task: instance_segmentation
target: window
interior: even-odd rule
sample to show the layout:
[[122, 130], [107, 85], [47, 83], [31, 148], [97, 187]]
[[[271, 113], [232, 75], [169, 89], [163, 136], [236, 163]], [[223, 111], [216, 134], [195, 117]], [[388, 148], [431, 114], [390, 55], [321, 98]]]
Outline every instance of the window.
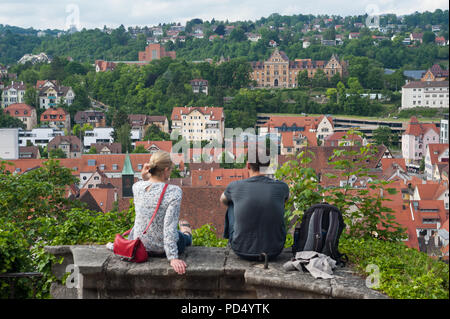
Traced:
[[423, 224], [434, 224], [439, 223], [440, 220], [435, 218], [424, 218], [423, 220]]
[[118, 170], [118, 165], [117, 164], [113, 164], [112, 167], [113, 170]]
[[222, 180], [222, 177], [221, 176], [217, 176], [216, 179], [217, 180]]
[[101, 164], [100, 167], [101, 170], [104, 170], [105, 168], [105, 164]]
[[95, 166], [96, 164], [96, 160], [92, 159], [91, 159], [89, 160], [88, 161], [88, 166]]
[[142, 170], [143, 165], [142, 164], [138, 164], [137, 168], [138, 166], [138, 170]]

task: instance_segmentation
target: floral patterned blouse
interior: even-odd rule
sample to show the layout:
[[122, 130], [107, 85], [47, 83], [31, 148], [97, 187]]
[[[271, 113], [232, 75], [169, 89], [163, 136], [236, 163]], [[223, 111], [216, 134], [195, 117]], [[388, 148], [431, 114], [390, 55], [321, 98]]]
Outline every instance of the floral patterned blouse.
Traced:
[[177, 243], [179, 235], [177, 229], [180, 211], [180, 206], [182, 198], [182, 192], [181, 188], [175, 185], [168, 185], [162, 201], [154, 219], [146, 234], [143, 233], [149, 222], [155, 210], [162, 191], [165, 184], [161, 182], [155, 183], [147, 181], [137, 181], [132, 188], [134, 197], [135, 213], [135, 221], [133, 229], [128, 238], [133, 239], [140, 238], [146, 248], [147, 251], [157, 253], [166, 253], [168, 260], [174, 259], [178, 258], [178, 252]]

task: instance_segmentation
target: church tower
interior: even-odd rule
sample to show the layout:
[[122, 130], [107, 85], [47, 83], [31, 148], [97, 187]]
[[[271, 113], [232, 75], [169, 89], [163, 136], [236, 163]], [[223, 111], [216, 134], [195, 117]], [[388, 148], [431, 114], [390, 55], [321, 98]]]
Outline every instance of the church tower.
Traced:
[[132, 187], [134, 183], [134, 173], [131, 162], [128, 152], [127, 151], [125, 158], [123, 169], [121, 175], [122, 173], [122, 197], [133, 197]]

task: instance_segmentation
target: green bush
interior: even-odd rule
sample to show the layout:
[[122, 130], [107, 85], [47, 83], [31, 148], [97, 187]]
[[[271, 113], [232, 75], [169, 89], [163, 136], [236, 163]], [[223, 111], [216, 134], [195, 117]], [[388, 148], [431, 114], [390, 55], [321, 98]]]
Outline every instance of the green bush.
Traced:
[[[0, 220], [0, 273], [7, 273], [28, 272], [33, 271], [32, 266], [32, 262], [29, 249], [29, 245], [27, 241], [24, 237], [23, 232], [12, 223], [4, 220]], [[12, 279], [1, 278], [0, 281], [0, 299], [11, 297], [11, 284], [14, 280], [14, 298], [31, 298], [30, 279], [26, 278]]]
[[434, 260], [425, 254], [414, 249], [407, 247], [403, 242], [390, 242], [372, 238], [355, 238], [344, 234], [341, 238], [339, 248], [341, 252], [347, 254], [352, 265], [362, 276], [367, 276], [366, 267], [370, 264], [376, 265], [379, 269], [380, 279], [378, 290], [384, 292], [389, 296], [396, 299], [449, 299], [449, 266], [442, 261]]
[[226, 247], [228, 240], [219, 238], [216, 234], [216, 228], [210, 224], [206, 224], [197, 229], [193, 229], [192, 234], [192, 246], [219, 247]]

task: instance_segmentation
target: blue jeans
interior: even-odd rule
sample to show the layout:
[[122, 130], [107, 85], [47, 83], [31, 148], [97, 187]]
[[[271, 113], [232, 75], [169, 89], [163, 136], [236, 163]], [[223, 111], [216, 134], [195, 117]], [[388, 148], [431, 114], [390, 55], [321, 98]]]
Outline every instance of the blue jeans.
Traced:
[[179, 254], [183, 253], [186, 247], [192, 245], [192, 235], [188, 235], [179, 231], [178, 230], [179, 238], [177, 242], [178, 252]]

